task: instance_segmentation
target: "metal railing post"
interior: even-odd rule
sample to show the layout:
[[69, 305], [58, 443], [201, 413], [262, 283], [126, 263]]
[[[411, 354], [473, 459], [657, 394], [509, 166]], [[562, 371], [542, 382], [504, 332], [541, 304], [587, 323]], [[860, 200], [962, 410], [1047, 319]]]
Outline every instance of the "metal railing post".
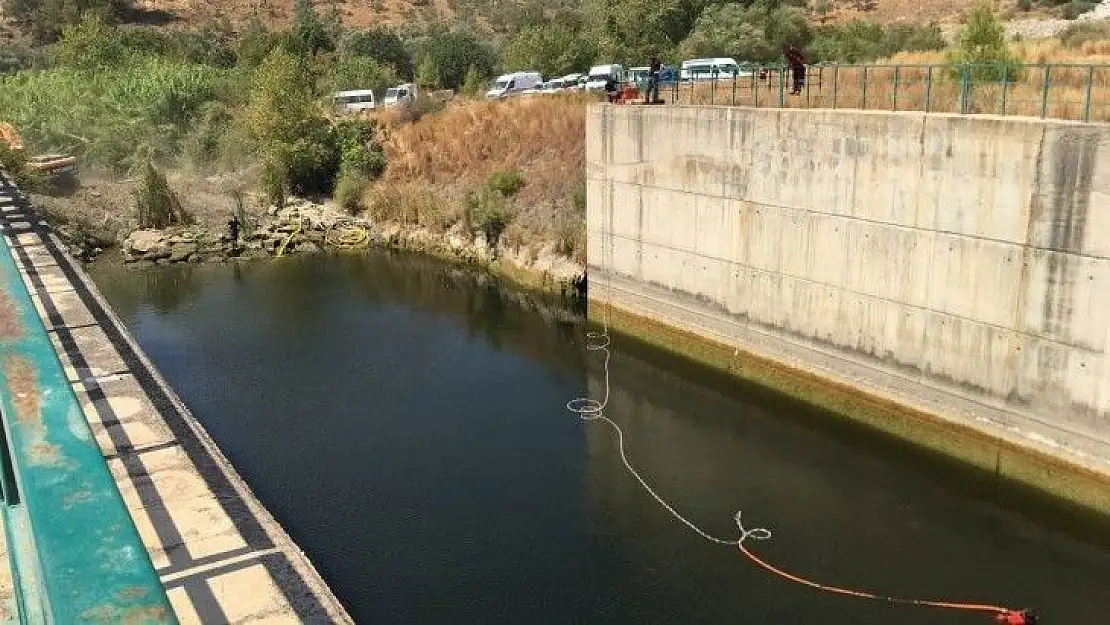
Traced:
[[785, 93], [784, 89], [785, 85], [785, 67], [780, 66], [779, 71], [779, 87], [778, 108], [785, 108]]
[[834, 67], [833, 84], [832, 97], [832, 101], [831, 108], [836, 110], [837, 106], [838, 84], [839, 64]]
[[716, 74], [711, 76], [712, 79], [710, 88], [711, 96], [710, 101], [710, 105], [715, 105], [715, 97], [716, 85], [718, 81]]
[[899, 81], [900, 75], [900, 66], [895, 66], [894, 73], [894, 83], [892, 100], [892, 111], [897, 111]]
[[1041, 108], [1041, 117], [1043, 118], [1047, 116], [1048, 106], [1048, 95], [1050, 84], [1050, 70], [1051, 66], [1045, 63], [1044, 68], [1044, 72], [1042, 89]]
[[738, 69], [736, 73], [733, 74], [732, 85], [731, 106], [736, 107], [736, 96], [738, 76]]
[[758, 83], [757, 85], [758, 78], [759, 68], [753, 68], [751, 75], [751, 88], [750, 90], [753, 95], [753, 99], [756, 104], [758, 101]]
[[924, 100], [924, 112], [929, 114], [931, 103], [931, 91], [933, 75], [933, 65], [927, 66]]
[[861, 100], [861, 109], [866, 110], [867, 108], [867, 74], [868, 66], [864, 64], [863, 69], [862, 77]]
[[[807, 109], [811, 108], [811, 92], [810, 87], [812, 80], [812, 68], [807, 68], [805, 80], [806, 98], [806, 107]], [[820, 72], [820, 69], [817, 70]]]
[[1090, 122], [1092, 100], [1092, 90], [1094, 78], [1095, 65], [1090, 65], [1087, 72], [1085, 100], [1083, 122]]
[[1001, 98], [1002, 102], [1001, 111], [1001, 115], [1004, 116], [1007, 114], [1008, 102], [1008, 95], [1009, 75], [1008, 71], [1003, 77]]

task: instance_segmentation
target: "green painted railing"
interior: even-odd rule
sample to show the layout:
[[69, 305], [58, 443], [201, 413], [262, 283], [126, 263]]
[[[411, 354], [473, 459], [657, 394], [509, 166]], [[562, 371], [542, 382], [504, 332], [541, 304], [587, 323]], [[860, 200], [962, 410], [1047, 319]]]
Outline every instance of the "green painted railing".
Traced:
[[[20, 623], [177, 623], [164, 590], [98, 446], [20, 274], [7, 241], [0, 237], [0, 354], [0, 412], [3, 421], [0, 472], [3, 498], [2, 515], [14, 588], [14, 608]], [[0, 171], [0, 205], [14, 188], [5, 184]]]
[[739, 75], [680, 82], [662, 87], [661, 94], [669, 94], [669, 103], [794, 108], [821, 108], [934, 112], [1028, 116], [1091, 122], [1110, 122], [1110, 64], [1029, 64], [1012, 62], [975, 64], [808, 65], [799, 89], [791, 68], [780, 65], [742, 65]]

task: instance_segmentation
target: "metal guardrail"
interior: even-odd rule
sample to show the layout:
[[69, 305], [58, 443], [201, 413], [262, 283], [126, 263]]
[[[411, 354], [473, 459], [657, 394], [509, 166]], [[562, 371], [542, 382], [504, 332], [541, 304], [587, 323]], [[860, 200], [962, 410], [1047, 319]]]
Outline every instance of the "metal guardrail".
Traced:
[[[103, 457], [19, 271], [7, 240], [0, 237], [0, 344], [0, 411], [3, 423], [0, 468], [3, 502], [0, 506], [13, 580], [15, 609], [20, 623], [70, 623], [91, 622], [178, 623], [163, 587]], [[18, 192], [0, 171], [0, 209], [6, 200], [19, 201]]]
[[670, 103], [792, 108], [820, 108], [1014, 115], [1093, 122], [1110, 122], [1110, 64], [1022, 63], [985, 63], [981, 64], [817, 65], [807, 66], [800, 93], [792, 94], [794, 76], [790, 68], [782, 65], [753, 65], [741, 67], [740, 76], [676, 83], [661, 86], [660, 92]]

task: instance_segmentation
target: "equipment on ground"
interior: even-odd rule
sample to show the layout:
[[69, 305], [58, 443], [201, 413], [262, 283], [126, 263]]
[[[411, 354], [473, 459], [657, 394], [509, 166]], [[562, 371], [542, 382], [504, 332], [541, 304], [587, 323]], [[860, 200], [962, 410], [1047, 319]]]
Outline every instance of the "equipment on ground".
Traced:
[[[56, 154], [47, 154], [27, 157], [27, 165], [30, 169], [50, 175], [67, 174], [75, 172], [76, 168], [76, 157], [72, 156]], [[23, 141], [11, 124], [4, 122], [0, 122], [0, 139], [11, 151], [22, 153], [25, 148]]]

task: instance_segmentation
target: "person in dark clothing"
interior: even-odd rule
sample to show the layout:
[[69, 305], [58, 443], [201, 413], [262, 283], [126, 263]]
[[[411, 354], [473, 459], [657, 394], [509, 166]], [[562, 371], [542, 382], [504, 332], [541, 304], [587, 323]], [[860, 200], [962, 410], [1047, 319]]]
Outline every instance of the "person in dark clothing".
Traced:
[[661, 61], [657, 58], [652, 58], [649, 67], [647, 86], [645, 94], [645, 104], [650, 104], [659, 103], [659, 82], [661, 77], [662, 69]]
[[806, 69], [806, 58], [802, 51], [792, 44], [788, 44], [784, 49], [784, 54], [791, 69], [791, 73], [793, 78], [793, 84], [790, 94], [795, 95], [800, 94], [804, 84]]
[[616, 79], [613, 75], [609, 75], [606, 80], [604, 88], [610, 103], [615, 103], [619, 95], [619, 86]]
[[240, 223], [237, 216], [233, 215], [231, 219], [227, 223], [228, 229], [228, 233], [230, 240], [230, 245], [232, 253], [236, 253], [238, 249], [239, 237]]

